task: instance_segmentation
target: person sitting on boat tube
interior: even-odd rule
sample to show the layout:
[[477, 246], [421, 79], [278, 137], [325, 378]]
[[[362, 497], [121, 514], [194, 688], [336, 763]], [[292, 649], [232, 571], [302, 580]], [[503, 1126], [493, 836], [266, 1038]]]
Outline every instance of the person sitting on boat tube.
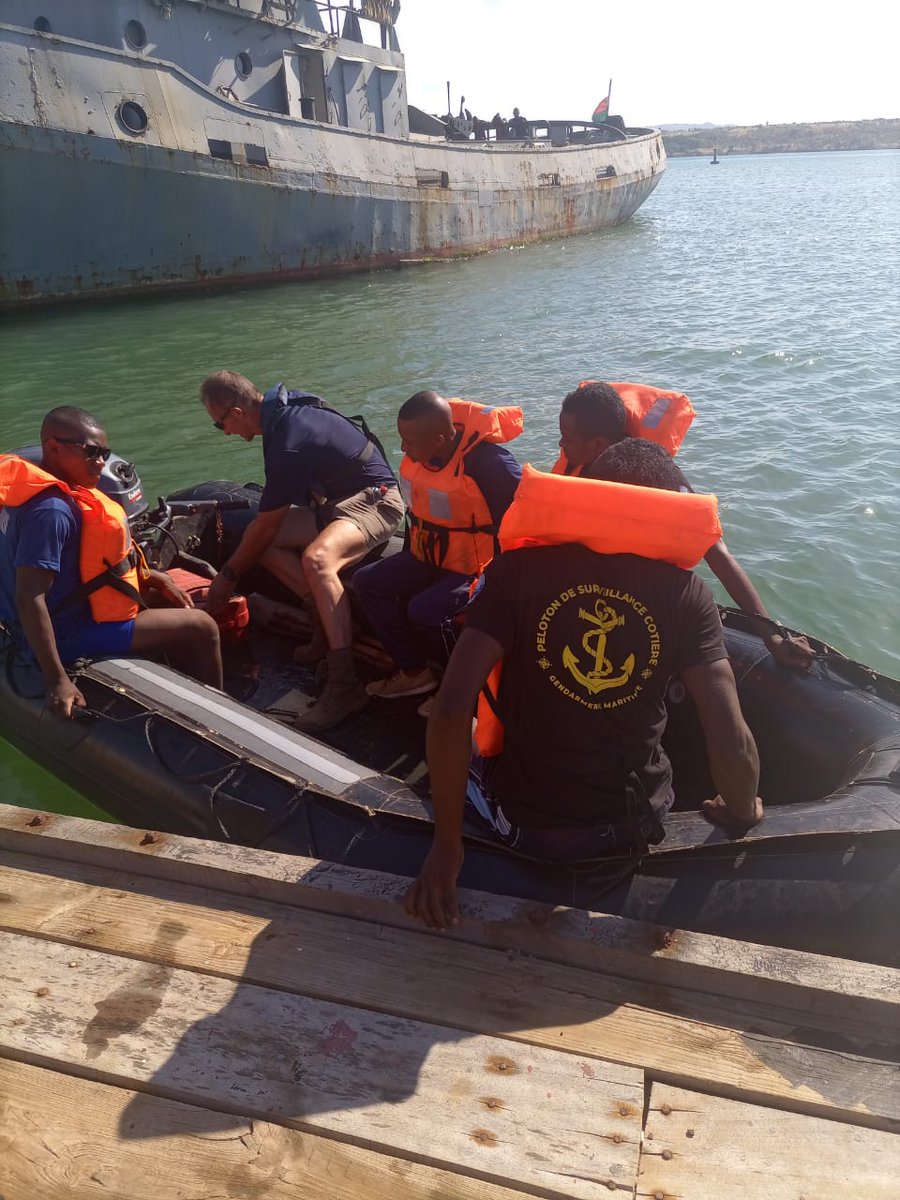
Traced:
[[[458, 921], [456, 882], [463, 862], [462, 823], [466, 797], [504, 843], [537, 860], [571, 863], [615, 855], [638, 857], [663, 836], [662, 818], [673, 803], [671, 765], [660, 743], [666, 721], [665, 697], [672, 678], [679, 677], [696, 705], [717, 796], [703, 804], [706, 818], [738, 835], [762, 820], [756, 745], [741, 713], [716, 605], [708, 586], [690, 569], [721, 534], [715, 497], [679, 493], [680, 473], [661, 446], [630, 438], [609, 449], [592, 469], [597, 479], [561, 478], [525, 467], [522, 482], [500, 529], [501, 551], [485, 572], [437, 693], [426, 734], [435, 828], [432, 846], [404, 901], [408, 913], [436, 929]], [[477, 702], [476, 755], [471, 754], [471, 718]]]
[[[685, 395], [644, 385], [585, 381], [563, 399], [559, 420], [561, 453], [552, 469], [554, 474], [579, 475], [609, 447], [627, 436], [638, 436], [660, 444], [672, 455], [676, 453], [694, 416], [694, 409]], [[801, 670], [807, 669], [815, 658], [815, 652], [804, 637], [787, 635], [773, 622], [753, 584], [721, 538], [705, 555], [705, 560], [738, 608], [744, 613], [761, 618], [757, 630], [778, 665]], [[682, 491], [693, 491], [685, 475], [679, 471]]]
[[[103, 465], [110, 455], [107, 436], [97, 419], [82, 409], [67, 406], [54, 409], [44, 418], [41, 428], [42, 457], [40, 467], [13, 454], [0, 457], [0, 622], [15, 634], [21, 633], [36, 658], [46, 683], [48, 710], [61, 717], [71, 718], [74, 708], [85, 706], [84, 697], [64, 667], [78, 658], [164, 654], [175, 667], [219, 689], [223, 682], [218, 626], [165, 573], [147, 569], [134, 550], [124, 510], [97, 488]], [[146, 608], [148, 598], [164, 606]]]
[[[400, 486], [408, 509], [409, 535], [402, 552], [359, 569], [352, 583], [366, 618], [398, 667], [391, 676], [367, 685], [368, 694], [386, 700], [430, 693], [438, 686], [438, 677], [426, 660], [442, 657], [441, 632], [466, 605], [472, 583], [495, 554], [497, 530], [521, 479], [521, 466], [503, 445], [522, 434], [523, 416], [520, 407], [491, 407], [461, 399], [446, 399], [428, 389], [414, 395], [400, 408], [397, 424], [404, 456], [400, 469]], [[418, 712], [427, 717], [429, 704], [426, 700]]]
[[249, 379], [233, 371], [221, 371], [202, 381], [199, 395], [216, 429], [249, 441], [261, 435], [266, 479], [257, 515], [245, 531], [240, 544], [220, 570], [209, 591], [206, 607], [214, 614], [234, 590], [237, 580], [258, 561], [303, 600], [314, 622], [312, 643], [295, 651], [295, 660], [311, 664], [327, 657], [327, 686], [318, 701], [294, 723], [298, 729], [309, 732], [325, 731], [370, 702], [356, 673], [353, 657], [351, 613], [339, 573], [387, 542], [404, 520], [404, 507], [396, 480], [381, 449], [363, 424], [348, 418], [315, 395], [278, 385], [263, 395]]

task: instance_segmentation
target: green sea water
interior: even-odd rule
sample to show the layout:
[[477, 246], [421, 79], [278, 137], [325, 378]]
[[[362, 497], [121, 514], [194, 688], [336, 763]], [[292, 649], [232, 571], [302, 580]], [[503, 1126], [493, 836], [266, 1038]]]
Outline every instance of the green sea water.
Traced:
[[[116, 451], [136, 461], [149, 497], [205, 478], [260, 479], [261, 449], [214, 432], [196, 397], [199, 381], [210, 371], [230, 366], [266, 388], [279, 380], [319, 393], [346, 411], [363, 412], [396, 457], [395, 412], [405, 398], [424, 387], [493, 403], [522, 403], [527, 429], [514, 448], [520, 458], [546, 468], [555, 458], [559, 401], [582, 377], [640, 381], [686, 391], [699, 413], [678, 459], [696, 488], [719, 494], [727, 542], [753, 578], [772, 614], [893, 676], [900, 676], [900, 348], [900, 151], [727, 158], [713, 171], [705, 160], [673, 160], [655, 195], [628, 224], [600, 234], [454, 262], [308, 284], [294, 284], [192, 297], [69, 308], [5, 318], [0, 329], [0, 447], [33, 443], [43, 414], [58, 403], [81, 404], [103, 420]], [[2, 800], [71, 811], [87, 803], [0, 741]]]

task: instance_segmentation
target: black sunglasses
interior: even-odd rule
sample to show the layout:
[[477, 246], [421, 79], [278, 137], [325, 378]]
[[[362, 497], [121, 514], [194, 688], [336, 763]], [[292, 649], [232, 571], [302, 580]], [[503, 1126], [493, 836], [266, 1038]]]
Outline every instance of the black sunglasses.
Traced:
[[113, 452], [110, 447], [102, 447], [95, 443], [60, 437], [55, 438], [60, 443], [79, 447], [82, 451], [86, 459], [93, 460], [100, 460], [104, 462], [108, 461]]
[[212, 422], [214, 428], [220, 431], [224, 431], [224, 425], [226, 416], [239, 406], [231, 405], [224, 412], [220, 418]]

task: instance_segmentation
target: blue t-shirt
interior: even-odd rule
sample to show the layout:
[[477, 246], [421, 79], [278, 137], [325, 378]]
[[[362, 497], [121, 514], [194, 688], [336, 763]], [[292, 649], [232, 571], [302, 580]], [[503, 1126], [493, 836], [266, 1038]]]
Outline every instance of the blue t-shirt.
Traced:
[[500, 445], [493, 443], [481, 442], [464, 459], [464, 473], [473, 480], [483, 495], [495, 526], [499, 527], [502, 518], [511, 503], [521, 479], [522, 468], [511, 452]]
[[395, 478], [383, 455], [349, 419], [337, 412], [311, 404], [291, 403], [290, 397], [318, 399], [307, 393], [287, 393], [282, 384], [264, 396], [261, 414], [265, 476], [265, 486], [259, 504], [259, 512], [278, 510], [289, 505], [305, 505], [317, 497], [336, 503], [371, 486], [395, 486]]
[[37, 495], [21, 506], [0, 508], [0, 620], [9, 627], [18, 625], [16, 601], [16, 572], [19, 567], [33, 567], [54, 572], [55, 578], [47, 595], [47, 602], [58, 644], [66, 643], [93, 620], [87, 599], [74, 602], [57, 612], [60, 602], [80, 585], [79, 553], [80, 549], [81, 515], [73, 501], [53, 488]]

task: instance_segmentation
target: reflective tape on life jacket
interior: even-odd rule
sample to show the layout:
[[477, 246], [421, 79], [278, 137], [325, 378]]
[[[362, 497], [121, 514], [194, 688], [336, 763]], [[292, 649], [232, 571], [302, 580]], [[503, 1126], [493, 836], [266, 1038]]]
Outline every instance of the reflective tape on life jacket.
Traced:
[[56, 488], [73, 500], [81, 515], [81, 532], [79, 554], [80, 585], [65, 597], [57, 610], [83, 598], [89, 601], [93, 619], [98, 622], [129, 621], [144, 607], [139, 588], [139, 567], [142, 557], [132, 541], [124, 511], [116, 502], [97, 489], [71, 486], [43, 469], [15, 455], [2, 455], [0, 459], [0, 506], [17, 507], [50, 488]]
[[[673, 456], [677, 453], [696, 414], [688, 397], [683, 393], [656, 388], [648, 385], [621, 382], [609, 384], [619, 395], [625, 405], [626, 413], [625, 437], [640, 437], [660, 444]], [[580, 465], [571, 469], [562, 453], [552, 469], [552, 473], [579, 476], [584, 468]], [[596, 380], [584, 380], [579, 383], [579, 388], [594, 384]]]
[[[685, 493], [544, 473], [526, 465], [517, 493], [500, 526], [499, 539], [502, 552], [529, 547], [578, 543], [599, 554], [633, 554], [687, 569], [694, 567], [721, 537], [716, 496]], [[503, 747], [503, 726], [496, 708], [502, 664], [497, 663], [479, 699], [475, 737], [479, 752], [486, 757], [499, 754]]]
[[495, 554], [497, 531], [488, 504], [475, 482], [465, 473], [464, 460], [475, 447], [485, 442], [497, 444], [508, 442], [519, 436], [524, 428], [522, 408], [513, 406], [491, 407], [455, 398], [449, 400], [453, 423], [460, 433], [456, 448], [447, 463], [436, 469], [404, 457], [400, 467], [400, 486], [408, 511], [410, 527], [410, 550], [418, 559], [440, 568], [468, 575], [479, 574]]

